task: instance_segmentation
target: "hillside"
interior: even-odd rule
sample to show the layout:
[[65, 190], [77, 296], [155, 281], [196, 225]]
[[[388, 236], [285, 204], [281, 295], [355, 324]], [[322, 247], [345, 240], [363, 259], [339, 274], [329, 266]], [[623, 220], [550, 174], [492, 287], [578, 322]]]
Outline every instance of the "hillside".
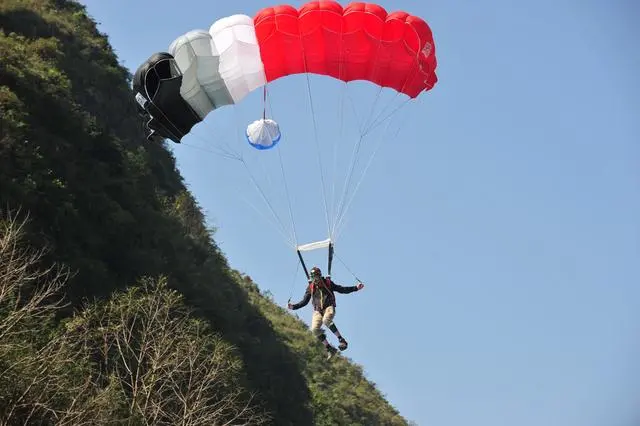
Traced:
[[[82, 5], [66, 0], [3, 0], [0, 4], [0, 423], [23, 424], [29, 419], [37, 424], [214, 424], [341, 425], [396, 425], [407, 423], [364, 376], [362, 368], [341, 357], [329, 365], [303, 323], [270, 301], [252, 280], [229, 267], [193, 196], [187, 189], [167, 147], [146, 142], [131, 92], [131, 73], [119, 64], [106, 36], [100, 33]], [[65, 304], [53, 304], [51, 296], [62, 295]], [[60, 269], [45, 270], [55, 263]]]

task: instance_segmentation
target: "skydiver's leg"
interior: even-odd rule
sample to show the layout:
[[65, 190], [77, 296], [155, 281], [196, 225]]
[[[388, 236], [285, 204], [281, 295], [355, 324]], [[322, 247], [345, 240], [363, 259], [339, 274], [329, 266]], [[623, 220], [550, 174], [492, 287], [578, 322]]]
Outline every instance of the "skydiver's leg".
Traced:
[[322, 316], [319, 312], [314, 310], [312, 314], [311, 329], [312, 334], [317, 338], [320, 338], [323, 333], [322, 328]]
[[348, 346], [347, 342], [341, 334], [338, 329], [333, 320], [335, 316], [335, 310], [333, 306], [329, 306], [325, 311], [325, 313], [322, 319], [323, 323], [327, 326], [338, 339], [340, 343], [338, 347], [341, 350], [346, 350]]
[[329, 342], [327, 341], [326, 336], [322, 328], [323, 322], [323, 316], [321, 313], [314, 310], [313, 312], [311, 324], [311, 331], [313, 335], [325, 345], [325, 347], [329, 345]]
[[312, 318], [311, 326], [311, 330], [313, 334], [325, 347], [327, 351], [329, 359], [337, 350], [327, 341], [326, 335], [322, 329], [323, 319], [323, 315], [320, 313], [314, 310]]

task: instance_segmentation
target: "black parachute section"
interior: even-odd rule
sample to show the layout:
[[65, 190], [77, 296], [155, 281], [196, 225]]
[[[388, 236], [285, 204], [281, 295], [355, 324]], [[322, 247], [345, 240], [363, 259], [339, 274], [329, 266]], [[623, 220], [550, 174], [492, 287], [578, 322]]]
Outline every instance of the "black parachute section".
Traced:
[[165, 52], [159, 52], [152, 55], [137, 69], [133, 78], [133, 87], [140, 114], [148, 120], [145, 125], [148, 140], [154, 140], [167, 138], [177, 143], [189, 132], [194, 125], [201, 121], [200, 117], [180, 95], [180, 90], [182, 82], [182, 74], [177, 65], [173, 56]]

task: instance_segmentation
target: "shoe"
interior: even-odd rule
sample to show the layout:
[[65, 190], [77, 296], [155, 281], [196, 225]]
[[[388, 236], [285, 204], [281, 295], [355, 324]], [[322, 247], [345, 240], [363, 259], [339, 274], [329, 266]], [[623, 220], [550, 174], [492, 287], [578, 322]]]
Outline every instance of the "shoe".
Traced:
[[338, 348], [342, 351], [346, 350], [348, 346], [348, 345], [347, 341], [343, 338], [341, 337], [339, 340], [340, 343], [339, 344]]
[[326, 347], [327, 353], [327, 360], [331, 359], [337, 352], [337, 349], [331, 345], [329, 345]]

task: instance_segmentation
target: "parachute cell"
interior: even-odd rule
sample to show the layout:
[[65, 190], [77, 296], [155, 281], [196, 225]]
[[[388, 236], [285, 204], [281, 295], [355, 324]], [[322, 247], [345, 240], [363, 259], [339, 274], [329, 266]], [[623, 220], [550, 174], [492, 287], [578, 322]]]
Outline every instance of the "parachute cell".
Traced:
[[149, 114], [150, 119], [146, 125], [148, 131], [177, 142], [190, 131], [193, 126], [201, 120], [190, 106], [182, 97], [180, 93], [182, 84], [182, 74], [171, 54], [163, 52], [159, 52], [152, 55], [138, 68], [133, 78], [133, 87], [136, 92], [135, 98], [143, 115]]
[[235, 103], [239, 102], [252, 91], [266, 84], [263, 65], [260, 56], [260, 51], [252, 19], [245, 15], [233, 15], [216, 21], [210, 28], [213, 49], [218, 52], [220, 59], [219, 71], [232, 98]]
[[198, 114], [201, 120], [215, 108], [233, 103], [233, 100], [219, 72], [219, 55], [212, 47], [212, 38], [208, 31], [201, 30], [193, 30], [177, 38], [169, 47], [169, 53], [175, 57], [177, 63], [183, 74], [183, 81], [180, 94]]

